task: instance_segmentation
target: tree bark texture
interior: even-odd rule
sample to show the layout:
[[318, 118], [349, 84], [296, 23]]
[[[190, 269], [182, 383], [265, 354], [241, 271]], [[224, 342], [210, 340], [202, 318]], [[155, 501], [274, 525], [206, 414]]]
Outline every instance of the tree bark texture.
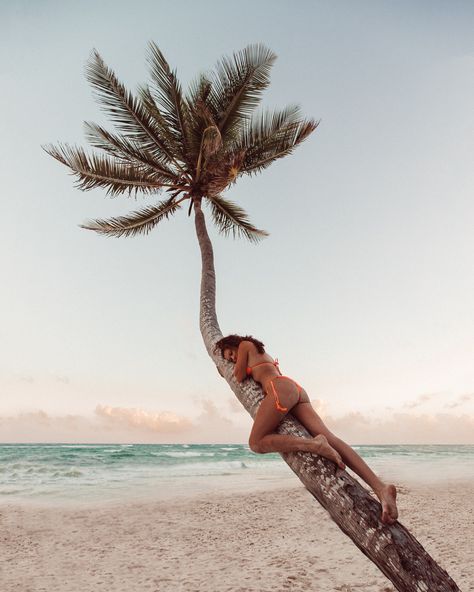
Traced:
[[[279, 453], [308, 490], [327, 511], [335, 523], [372, 562], [380, 569], [400, 592], [452, 592], [460, 590], [445, 570], [436, 563], [420, 544], [400, 522], [387, 526], [380, 521], [381, 504], [345, 470], [340, 470], [334, 463], [317, 455], [306, 452]], [[214, 353], [213, 346], [222, 336], [216, 316], [216, 283], [212, 245], [207, 232], [204, 216], [199, 201], [195, 206], [195, 223], [202, 259], [202, 270], [200, 300], [200, 328], [207, 351], [221, 373], [238, 399], [250, 415], [254, 418], [264, 394], [259, 385], [250, 379], [238, 384], [233, 375], [233, 365]], [[276, 433], [308, 438], [311, 434], [289, 413], [277, 428]]]

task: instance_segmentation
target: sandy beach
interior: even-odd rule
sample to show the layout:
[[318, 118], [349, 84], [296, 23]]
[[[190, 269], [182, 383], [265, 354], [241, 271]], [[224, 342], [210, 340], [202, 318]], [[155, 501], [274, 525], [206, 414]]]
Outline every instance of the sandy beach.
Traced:
[[[79, 508], [5, 503], [0, 506], [1, 526], [1, 557], [0, 586], [3, 592], [67, 592], [112, 591], [189, 592], [193, 591], [272, 592], [276, 590], [340, 592], [387, 592], [395, 590], [378, 570], [337, 527], [316, 501], [299, 483], [282, 488], [233, 494], [216, 492], [176, 500], [93, 504]], [[399, 504], [402, 523], [411, 530], [427, 550], [450, 574], [464, 592], [474, 590], [474, 565], [472, 561], [474, 501], [474, 484], [469, 483], [399, 486]]]

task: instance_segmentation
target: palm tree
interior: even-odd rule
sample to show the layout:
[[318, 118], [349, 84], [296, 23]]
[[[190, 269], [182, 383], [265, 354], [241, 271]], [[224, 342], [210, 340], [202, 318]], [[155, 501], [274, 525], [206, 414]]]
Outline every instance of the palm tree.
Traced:
[[105, 187], [109, 195], [168, 193], [167, 199], [126, 216], [104, 220], [97, 220], [81, 226], [103, 234], [117, 236], [147, 233], [164, 218], [176, 213], [185, 201], [189, 201], [190, 209], [204, 199], [210, 205], [214, 222], [223, 234], [243, 235], [251, 241], [257, 241], [268, 234], [252, 225], [243, 209], [223, 197], [222, 193], [242, 175], [256, 174], [278, 159], [287, 155], [316, 129], [318, 123], [300, 118], [299, 106], [295, 105], [251, 119], [251, 114], [260, 101], [262, 92], [269, 84], [270, 70], [276, 55], [262, 45], [249, 46], [233, 56], [235, 60], [223, 59], [218, 65], [212, 79], [202, 74], [192, 83], [188, 95], [184, 95], [178, 80], [155, 43], [150, 43], [148, 59], [151, 79], [150, 84], [141, 86], [136, 97], [126, 90], [95, 50], [87, 66], [87, 77], [94, 89], [100, 102], [121, 134], [117, 135], [93, 123], [85, 122], [87, 138], [92, 146], [102, 152], [89, 155], [81, 148], [64, 145], [46, 147], [47, 152], [75, 172], [80, 190]]
[[[213, 221], [223, 235], [243, 236], [254, 243], [269, 234], [255, 227], [241, 207], [225, 198], [223, 194], [240, 176], [257, 174], [279, 159], [289, 154], [315, 130], [320, 122], [302, 118], [297, 104], [271, 112], [253, 113], [269, 83], [270, 70], [277, 56], [261, 44], [251, 45], [218, 62], [211, 76], [201, 74], [191, 84], [187, 94], [183, 94], [179, 81], [156, 44], [150, 42], [148, 57], [150, 83], [139, 87], [137, 97], [128, 92], [95, 50], [88, 63], [86, 73], [103, 109], [110, 117], [119, 133], [113, 133], [94, 123], [85, 123], [87, 139], [98, 152], [88, 154], [82, 148], [62, 144], [45, 146], [46, 152], [74, 171], [79, 189], [106, 188], [109, 196], [168, 193], [164, 200], [124, 216], [88, 222], [81, 227], [110, 236], [130, 236], [149, 232], [162, 220], [176, 213], [188, 201], [188, 216], [194, 210], [196, 231], [202, 258], [200, 306], [200, 328], [207, 351], [237, 397], [253, 418], [264, 394], [253, 380], [238, 384], [233, 376], [233, 366], [214, 353], [214, 345], [222, 336], [216, 315], [215, 298], [215, 274], [212, 245], [208, 235], [202, 206], [203, 200], [210, 208]], [[386, 526], [379, 521], [380, 504], [346, 472], [335, 474], [334, 464], [321, 457], [303, 452], [280, 454], [316, 499], [326, 508], [335, 522], [401, 591], [425, 591], [458, 590], [457, 586], [401, 524]], [[292, 416], [287, 415], [277, 432], [304, 437], [311, 436]]]

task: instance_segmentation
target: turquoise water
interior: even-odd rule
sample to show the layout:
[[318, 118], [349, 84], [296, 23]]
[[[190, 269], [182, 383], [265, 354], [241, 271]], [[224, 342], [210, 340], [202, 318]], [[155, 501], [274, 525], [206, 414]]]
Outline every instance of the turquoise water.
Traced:
[[[278, 454], [257, 455], [249, 450], [248, 446], [235, 444], [162, 444], [150, 445], [128, 444], [0, 444], [0, 501], [35, 500], [66, 500], [73, 501], [114, 500], [129, 497], [136, 499], [147, 497], [167, 498], [209, 491], [252, 489], [262, 487], [298, 484], [297, 478]], [[430, 482], [474, 481], [474, 446], [364, 446], [353, 446], [372, 468], [384, 478], [400, 483], [413, 481]]]

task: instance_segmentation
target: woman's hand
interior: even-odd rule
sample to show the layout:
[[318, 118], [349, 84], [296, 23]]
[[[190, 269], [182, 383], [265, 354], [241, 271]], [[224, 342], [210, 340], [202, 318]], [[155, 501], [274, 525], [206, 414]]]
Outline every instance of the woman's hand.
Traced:
[[234, 370], [234, 376], [238, 382], [242, 382], [247, 376], [246, 370], [248, 362], [249, 349], [252, 344], [248, 341], [243, 340], [239, 345], [237, 353], [237, 358]]

